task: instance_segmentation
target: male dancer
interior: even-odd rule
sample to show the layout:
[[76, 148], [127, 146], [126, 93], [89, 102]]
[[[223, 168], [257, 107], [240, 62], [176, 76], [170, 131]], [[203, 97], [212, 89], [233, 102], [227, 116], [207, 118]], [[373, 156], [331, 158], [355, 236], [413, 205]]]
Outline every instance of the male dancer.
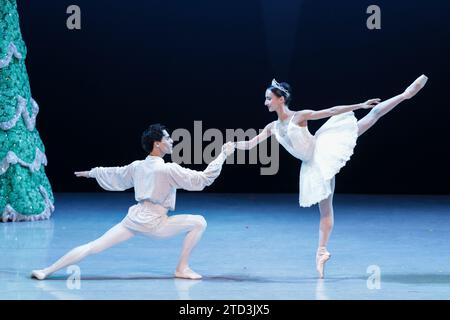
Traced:
[[167, 212], [175, 209], [176, 189], [195, 190], [201, 190], [210, 185], [219, 175], [226, 157], [234, 152], [234, 143], [227, 143], [222, 147], [222, 151], [216, 159], [210, 163], [204, 171], [197, 171], [184, 168], [175, 163], [165, 163], [163, 157], [167, 154], [171, 154], [173, 141], [167, 131], [166, 127], [160, 124], [152, 124], [142, 135], [141, 141], [143, 149], [149, 154], [145, 160], [138, 160], [126, 166], [106, 168], [98, 167], [89, 171], [75, 172], [76, 177], [95, 178], [103, 189], [114, 191], [121, 191], [134, 187], [135, 198], [138, 203], [130, 208], [125, 218], [99, 238], [93, 241], [75, 248], [70, 251], [52, 265], [44, 269], [32, 271], [32, 277], [42, 280], [58, 270], [78, 262], [89, 255], [97, 253], [129, 239], [138, 234], [161, 238], [174, 236], [183, 232], [187, 232], [184, 242], [179, 262], [175, 272], [175, 277], [190, 279], [200, 279], [201, 275], [191, 270], [188, 263], [191, 252], [200, 239], [207, 225], [205, 219], [200, 215], [181, 214], [168, 217]]

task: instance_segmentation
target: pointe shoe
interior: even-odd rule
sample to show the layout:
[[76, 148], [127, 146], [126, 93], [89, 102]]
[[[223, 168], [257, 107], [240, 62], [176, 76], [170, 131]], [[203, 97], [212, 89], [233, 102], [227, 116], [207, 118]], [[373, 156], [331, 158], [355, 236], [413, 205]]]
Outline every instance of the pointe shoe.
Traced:
[[325, 247], [320, 247], [317, 252], [316, 255], [316, 267], [317, 271], [319, 274], [319, 278], [324, 278], [324, 271], [325, 263], [331, 258], [331, 254], [327, 251]]
[[188, 267], [187, 267], [182, 270], [183, 271], [176, 270], [175, 275], [176, 278], [181, 278], [186, 279], [197, 280], [202, 279], [202, 276], [194, 271]]
[[44, 280], [47, 276], [47, 274], [42, 270], [33, 270], [31, 274], [31, 277], [36, 279], [39, 280]]
[[404, 92], [403, 94], [402, 94], [405, 99], [409, 99], [413, 97], [417, 92], [423, 88], [429, 78], [424, 75], [422, 75], [416, 79]]

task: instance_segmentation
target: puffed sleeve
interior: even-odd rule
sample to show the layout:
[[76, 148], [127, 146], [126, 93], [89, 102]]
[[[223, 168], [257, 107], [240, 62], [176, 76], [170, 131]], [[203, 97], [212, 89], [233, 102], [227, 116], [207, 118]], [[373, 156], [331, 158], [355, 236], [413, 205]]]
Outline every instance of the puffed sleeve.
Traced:
[[204, 171], [198, 171], [185, 168], [175, 163], [169, 163], [167, 167], [167, 173], [169, 181], [172, 187], [177, 188], [183, 189], [191, 191], [198, 191], [202, 190], [207, 186], [211, 185], [214, 181], [220, 174], [222, 166], [226, 159], [226, 156], [224, 152], [221, 152], [217, 158], [210, 163]]
[[134, 186], [133, 181], [133, 173], [134, 167], [133, 163], [127, 166], [115, 167], [97, 167], [89, 171], [89, 177], [95, 178], [99, 185], [104, 189], [110, 191], [122, 191], [130, 188]]

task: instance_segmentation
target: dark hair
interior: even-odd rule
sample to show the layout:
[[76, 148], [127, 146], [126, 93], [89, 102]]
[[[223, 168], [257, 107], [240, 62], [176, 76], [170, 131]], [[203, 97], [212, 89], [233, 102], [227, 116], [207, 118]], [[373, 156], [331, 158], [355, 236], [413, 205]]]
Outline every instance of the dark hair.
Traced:
[[141, 144], [143, 149], [148, 153], [152, 152], [153, 148], [153, 145], [155, 141], [161, 141], [164, 135], [162, 130], [167, 130], [167, 129], [164, 125], [157, 123], [158, 124], [153, 124], [148, 127], [143, 133], [141, 137]]
[[278, 83], [285, 89], [286, 89], [289, 94], [287, 94], [278, 88], [274, 87], [275, 86], [271, 86], [267, 89], [269, 90], [278, 97], [280, 98], [283, 97], [285, 98], [285, 104], [288, 105], [290, 104], [292, 95], [291, 92], [291, 87], [288, 83], [284, 82], [280, 82], [282, 83]]

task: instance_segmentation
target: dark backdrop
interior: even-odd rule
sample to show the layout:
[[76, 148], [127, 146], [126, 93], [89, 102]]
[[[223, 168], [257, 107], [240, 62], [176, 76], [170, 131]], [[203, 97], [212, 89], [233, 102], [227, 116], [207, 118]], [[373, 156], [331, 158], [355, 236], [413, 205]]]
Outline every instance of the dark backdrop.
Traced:
[[[126, 164], [146, 156], [140, 148], [140, 134], [149, 123], [162, 122], [172, 129], [181, 128], [192, 130], [194, 120], [203, 120], [203, 129], [262, 128], [276, 117], [263, 106], [265, 88], [273, 77], [292, 84], [294, 96], [292, 109], [308, 108], [316, 109], [342, 104], [352, 104], [376, 97], [384, 99], [400, 93], [420, 74], [425, 73], [430, 79], [425, 89], [412, 100], [405, 102], [359, 139], [353, 158], [338, 175], [337, 192], [450, 194], [449, 103], [450, 1], [375, 1], [381, 8], [382, 30], [366, 29], [366, 9], [373, 1], [290, 1], [284, 0], [170, 1], [50, 0], [28, 1], [18, 0], [22, 32], [28, 48], [27, 64], [33, 96], [40, 106], [37, 127], [44, 142], [49, 163], [46, 170], [55, 192], [101, 190], [95, 183], [77, 180], [73, 175], [74, 170]], [[281, 148], [280, 170], [276, 176], [259, 176], [259, 165], [240, 165], [226, 166], [221, 177], [207, 190], [218, 192], [298, 192], [299, 162]], [[68, 30], [66, 8], [72, 4], [80, 5], [82, 18], [81, 30]], [[312, 132], [320, 125], [321, 121], [311, 124]], [[189, 166], [199, 170], [206, 166]]]

